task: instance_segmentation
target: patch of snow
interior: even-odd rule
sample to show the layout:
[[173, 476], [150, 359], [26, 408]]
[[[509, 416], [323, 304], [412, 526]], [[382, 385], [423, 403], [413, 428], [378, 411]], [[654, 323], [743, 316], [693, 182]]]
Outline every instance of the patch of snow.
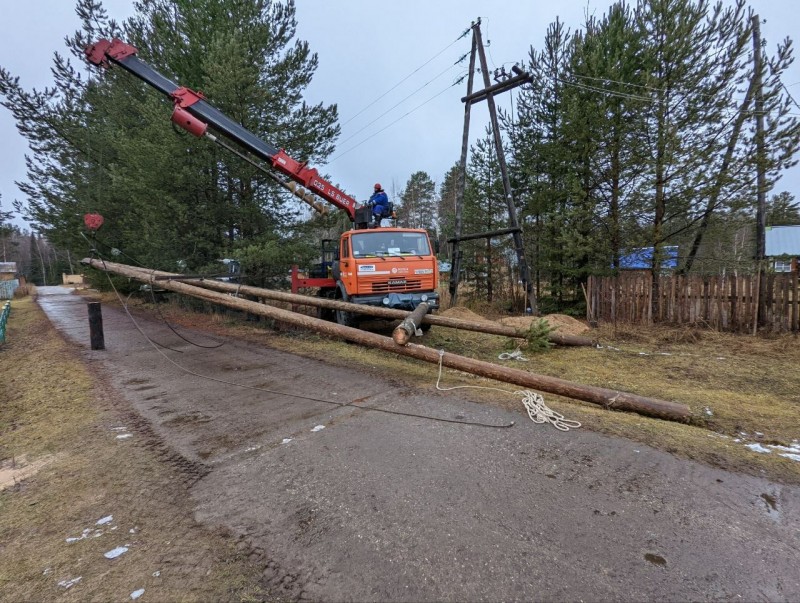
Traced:
[[145, 590], [144, 588], [133, 591], [130, 595], [130, 598], [134, 600], [138, 599], [140, 596], [144, 594]]
[[766, 448], [757, 443], [753, 443], [751, 444], [747, 444], [746, 447], [755, 452], [762, 453], [771, 453], [771, 450], [768, 448]]
[[52, 568], [47, 568], [43, 571], [43, 575], [47, 575], [51, 573], [52, 572]]
[[125, 431], [128, 429], [125, 427], [112, 427], [111, 430], [114, 431]]
[[128, 551], [128, 547], [124, 546], [120, 547], [117, 547], [103, 554], [108, 559], [113, 559], [118, 557]]
[[96, 525], [103, 525], [109, 523], [114, 520], [113, 519], [113, 515], [109, 515], [99, 519], [96, 523]]
[[129, 530], [129, 533], [134, 534], [138, 533], [139, 528], [137, 527], [139, 526], [135, 526], [135, 527]]
[[800, 453], [800, 447], [796, 446], [790, 447], [779, 445], [768, 445], [768, 447], [773, 449], [780, 450], [791, 453]]
[[326, 427], [323, 425], [318, 425], [311, 429], [311, 432], [317, 432], [322, 430]]
[[70, 543], [82, 540], [88, 538], [91, 531], [90, 527], [85, 529], [84, 529], [80, 537], [70, 537], [66, 538], [66, 543]]
[[292, 441], [292, 438], [284, 438], [281, 443], [284, 444], [286, 444]]
[[70, 580], [63, 580], [58, 582], [58, 586], [68, 589], [78, 583], [82, 579], [82, 575], [77, 577]]
[[800, 454], [780, 453], [779, 452], [779, 456], [787, 458], [794, 461], [800, 462]]
[[132, 437], [132, 434], [128, 433], [124, 433], [126, 434], [117, 435], [116, 438], [117, 439], [121, 440], [122, 439], [126, 439]]
[[713, 412], [712, 411], [709, 407], [705, 407], [704, 410], [706, 415], [711, 416], [713, 416]]
[[756, 430], [755, 435], [758, 436], [762, 436], [765, 435], [761, 432], [757, 432]]
[[161, 573], [160, 571], [156, 571], [151, 575], [154, 577], [160, 577]]

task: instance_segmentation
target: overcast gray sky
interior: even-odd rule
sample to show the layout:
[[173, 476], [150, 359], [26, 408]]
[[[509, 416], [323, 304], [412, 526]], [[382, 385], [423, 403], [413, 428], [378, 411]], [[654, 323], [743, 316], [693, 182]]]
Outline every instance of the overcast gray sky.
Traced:
[[[455, 41], [477, 16], [482, 19], [483, 40], [490, 42], [486, 55], [491, 69], [526, 60], [530, 47], [540, 48], [548, 25], [558, 17], [572, 30], [579, 28], [587, 11], [600, 17], [611, 0], [563, 0], [554, 3], [529, 0], [406, 0], [398, 2], [367, 0], [297, 0], [298, 35], [319, 55], [319, 69], [306, 97], [309, 102], [338, 103], [342, 133], [336, 152], [326, 166], [316, 166], [361, 201], [368, 196], [374, 183], [381, 182], [389, 193], [403, 188], [411, 173], [423, 170], [439, 183], [446, 171], [459, 158], [464, 114], [460, 98], [465, 94], [466, 82], [453, 87], [454, 80], [466, 72], [467, 65], [448, 67], [470, 49], [470, 36]], [[64, 38], [79, 26], [71, 0], [0, 0], [4, 17], [0, 26], [0, 64], [19, 77], [25, 88], [40, 88], [53, 83], [50, 71], [54, 51], [65, 52]], [[23, 197], [14, 182], [25, 178], [26, 141], [18, 134], [9, 111], [0, 107], [0, 191], [3, 211], [11, 210], [11, 201]], [[750, 0], [750, 4], [765, 22], [761, 30], [770, 52], [786, 37], [794, 36], [800, 22], [794, 0]], [[489, 119], [484, 102], [472, 109], [471, 139], [482, 136]], [[111, 16], [120, 21], [133, 14], [133, 0], [103, 0]], [[787, 190], [800, 198], [800, 166], [786, 173], [773, 192]], [[784, 81], [790, 91], [800, 102], [800, 65], [793, 65]], [[498, 107], [511, 109], [512, 94], [498, 98]], [[371, 104], [388, 90], [389, 94]], [[169, 116], [165, 108], [165, 128]], [[28, 227], [18, 218], [15, 223]]]

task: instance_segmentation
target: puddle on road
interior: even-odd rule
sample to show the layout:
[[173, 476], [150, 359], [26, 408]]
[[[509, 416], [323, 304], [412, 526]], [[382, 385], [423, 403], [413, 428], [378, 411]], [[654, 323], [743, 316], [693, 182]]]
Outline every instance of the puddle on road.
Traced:
[[659, 555], [654, 554], [650, 553], [646, 553], [644, 556], [645, 560], [655, 565], [660, 566], [666, 566], [667, 562], [665, 558]]
[[777, 512], [777, 501], [775, 497], [767, 493], [762, 493], [761, 496], [767, 506], [767, 509], [770, 513], [774, 511]]

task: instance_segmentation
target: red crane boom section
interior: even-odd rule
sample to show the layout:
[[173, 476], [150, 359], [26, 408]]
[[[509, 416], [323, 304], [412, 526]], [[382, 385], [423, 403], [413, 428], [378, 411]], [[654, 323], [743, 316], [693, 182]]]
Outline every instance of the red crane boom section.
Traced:
[[174, 105], [172, 121], [192, 134], [199, 137], [206, 135], [208, 127], [243, 147], [256, 156], [270, 163], [271, 168], [305, 187], [318, 197], [347, 212], [351, 220], [355, 220], [356, 200], [320, 176], [317, 170], [290, 157], [283, 149], [279, 149], [266, 142], [228, 117], [209, 103], [201, 93], [176, 84], [137, 57], [138, 49], [117, 39], [111, 40], [102, 39], [84, 49], [86, 57], [91, 64], [106, 68], [113, 64], [120, 66], [171, 99]]

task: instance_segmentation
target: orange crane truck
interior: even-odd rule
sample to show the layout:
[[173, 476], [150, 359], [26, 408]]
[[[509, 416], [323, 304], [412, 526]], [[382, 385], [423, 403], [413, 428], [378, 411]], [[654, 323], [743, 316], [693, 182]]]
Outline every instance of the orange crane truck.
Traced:
[[[117, 39], [102, 39], [84, 49], [87, 60], [94, 65], [106, 68], [116, 65], [137, 77], [171, 99], [173, 103], [172, 122], [195, 136], [208, 138], [257, 166], [283, 187], [321, 213], [328, 211], [319, 198], [348, 213], [353, 227], [341, 236], [337, 246], [331, 250], [330, 267], [325, 273], [303, 278], [295, 267], [292, 271], [292, 291], [296, 292], [305, 287], [319, 288], [319, 295], [352, 303], [413, 310], [422, 302], [427, 302], [431, 312], [439, 308], [438, 281], [438, 263], [426, 230], [391, 227], [370, 227], [373, 209], [367, 204], [360, 204], [352, 197], [321, 177], [317, 170], [290, 157], [284, 150], [274, 147], [243, 127], [210, 104], [201, 93], [179, 86], [138, 58], [136, 48]], [[337, 311], [333, 316], [340, 325], [355, 326], [359, 319], [358, 313]], [[225, 143], [218, 135], [238, 145], [244, 152]]]

